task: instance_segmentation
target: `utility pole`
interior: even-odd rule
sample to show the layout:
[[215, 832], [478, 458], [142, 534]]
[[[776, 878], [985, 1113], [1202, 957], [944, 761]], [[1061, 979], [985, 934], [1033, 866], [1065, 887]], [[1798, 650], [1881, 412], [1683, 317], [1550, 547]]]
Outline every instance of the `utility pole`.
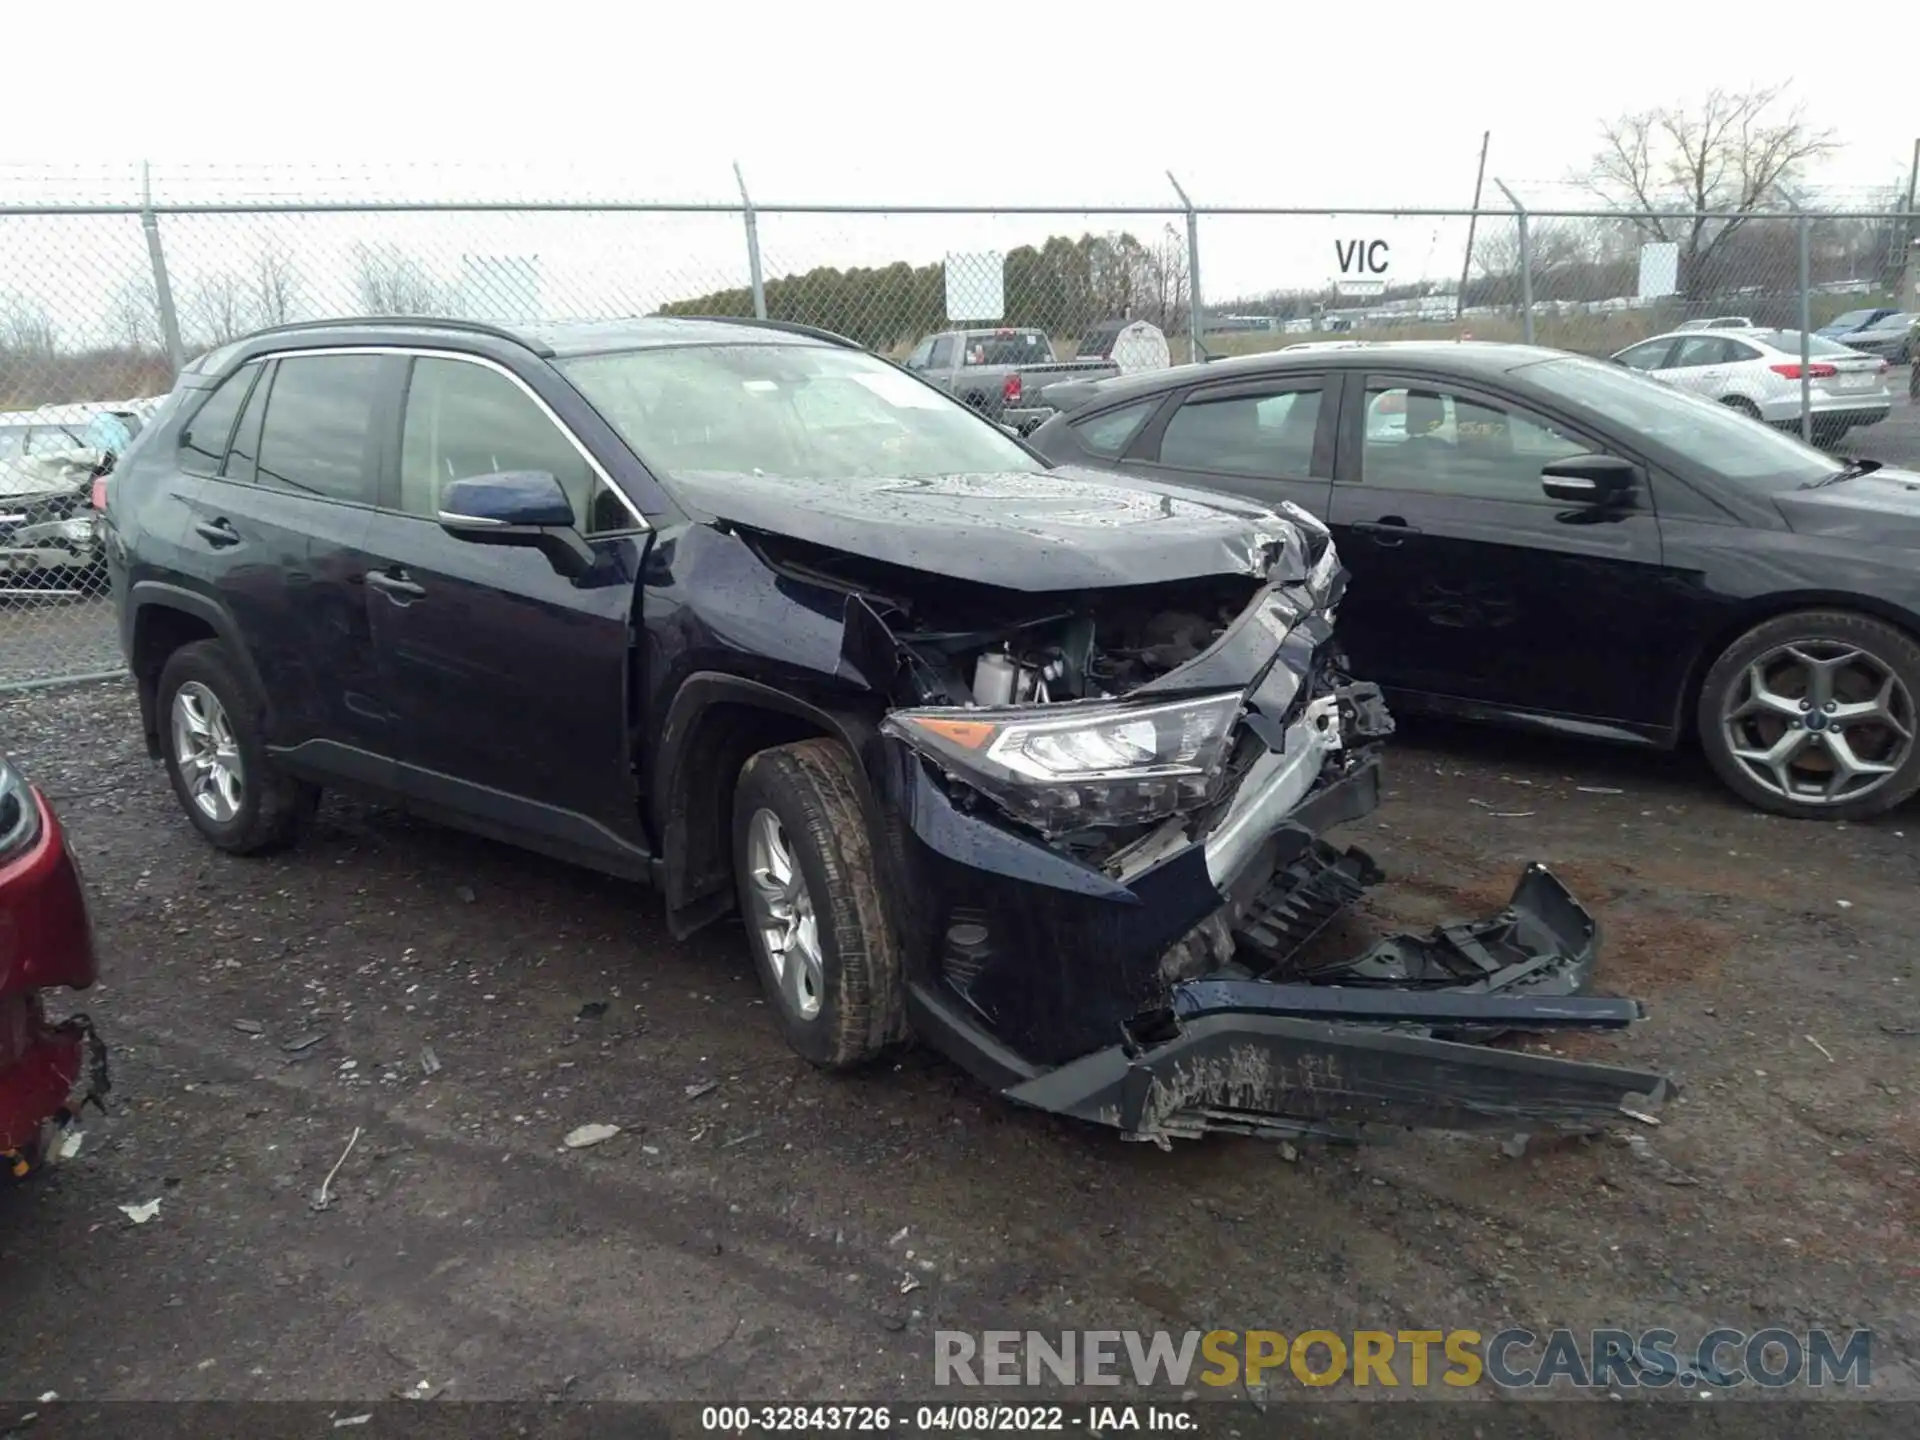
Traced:
[[1481, 202], [1490, 137], [1490, 130], [1484, 132], [1479, 160], [1460, 284], [1456, 297], [1456, 325], [1463, 323], [1466, 293], [1469, 277], [1477, 224], [1477, 217]]

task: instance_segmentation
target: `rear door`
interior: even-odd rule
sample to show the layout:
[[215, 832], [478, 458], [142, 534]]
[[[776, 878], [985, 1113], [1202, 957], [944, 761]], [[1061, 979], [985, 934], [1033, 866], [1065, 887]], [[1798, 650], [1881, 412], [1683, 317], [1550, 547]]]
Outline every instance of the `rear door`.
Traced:
[[368, 561], [362, 545], [372, 514], [377, 474], [376, 422], [388, 358], [371, 352], [294, 355], [248, 365], [221, 386], [182, 431], [180, 468], [206, 479], [189, 497], [183, 545], [237, 626], [267, 689], [275, 748], [310, 747], [304, 757], [329, 768], [343, 766], [381, 782], [386, 712], [376, 694], [362, 585]]
[[1120, 468], [1179, 484], [1221, 490], [1272, 505], [1289, 500], [1324, 520], [1331, 488], [1334, 427], [1337, 409], [1327, 374], [1290, 374], [1257, 380], [1199, 386], [1185, 393], [1174, 408], [1160, 410], [1132, 439]]
[[1395, 688], [1502, 707], [1657, 724], [1669, 722], [1656, 681], [1671, 644], [1661, 625], [1661, 538], [1650, 498], [1642, 494], [1631, 508], [1604, 512], [1552, 502], [1541, 489], [1541, 468], [1552, 460], [1608, 449], [1600, 439], [1493, 392], [1454, 381], [1381, 371], [1353, 378], [1348, 387], [1329, 522], [1352, 580], [1339, 613], [1339, 631], [1358, 674]]
[[[424, 806], [446, 808], [517, 839], [596, 864], [640, 839], [635, 777], [629, 762], [630, 627], [645, 529], [590, 455], [524, 383], [490, 360], [447, 353], [413, 357], [401, 409], [390, 433], [381, 507], [367, 544], [376, 558], [363, 596], [383, 691], [395, 707], [400, 786]], [[535, 549], [475, 544], [447, 533], [436, 521], [440, 491], [451, 480], [515, 470], [552, 472], [566, 490], [579, 528], [598, 555], [596, 566], [581, 578], [563, 576]]]

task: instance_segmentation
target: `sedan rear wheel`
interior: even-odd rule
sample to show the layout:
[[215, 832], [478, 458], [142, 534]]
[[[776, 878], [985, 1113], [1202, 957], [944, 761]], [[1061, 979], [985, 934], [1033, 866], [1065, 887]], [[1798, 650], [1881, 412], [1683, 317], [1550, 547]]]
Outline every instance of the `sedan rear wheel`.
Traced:
[[1740, 396], [1729, 396], [1722, 399], [1720, 403], [1726, 407], [1756, 420], [1761, 418], [1760, 408], [1752, 401]]
[[1920, 695], [1920, 646], [1899, 629], [1862, 615], [1839, 612], [1790, 615], [1764, 623], [1740, 638], [1715, 663], [1702, 686], [1698, 720], [1703, 747], [1717, 772], [1730, 787], [1761, 808], [1800, 818], [1852, 819], [1882, 813], [1920, 790], [1920, 719], [1914, 698]]

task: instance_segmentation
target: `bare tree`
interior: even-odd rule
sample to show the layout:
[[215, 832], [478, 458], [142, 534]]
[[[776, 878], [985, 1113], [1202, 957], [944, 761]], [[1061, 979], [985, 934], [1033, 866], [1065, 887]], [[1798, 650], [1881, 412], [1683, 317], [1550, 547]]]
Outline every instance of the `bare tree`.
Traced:
[[1190, 292], [1188, 259], [1184, 238], [1169, 224], [1157, 244], [1142, 249], [1141, 314], [1164, 332], [1171, 334], [1186, 326]]
[[[1544, 217], [1534, 220], [1529, 231], [1528, 255], [1534, 296], [1544, 301], [1601, 298], [1580, 293], [1584, 276], [1600, 258], [1593, 228], [1575, 219]], [[1473, 288], [1480, 293], [1469, 304], [1517, 303], [1522, 292], [1520, 281], [1521, 258], [1517, 225], [1503, 229], [1487, 226], [1477, 236], [1472, 259], [1483, 283]]]
[[442, 315], [454, 312], [457, 298], [452, 287], [442, 285], [412, 257], [391, 246], [375, 246], [362, 243], [354, 247], [356, 290], [365, 313], [376, 315]]
[[219, 270], [202, 276], [194, 284], [187, 310], [190, 325], [197, 336], [210, 346], [223, 344], [244, 334], [250, 329], [249, 301], [243, 281], [231, 271]]
[[[1595, 192], [1624, 213], [1645, 240], [1675, 243], [1680, 246], [1682, 286], [1690, 289], [1715, 252], [1755, 216], [1783, 208], [1777, 192], [1809, 162], [1829, 154], [1835, 148], [1832, 132], [1811, 127], [1801, 106], [1788, 104], [1784, 85], [1739, 92], [1712, 90], [1696, 108], [1667, 107], [1626, 115], [1602, 128], [1602, 146], [1592, 162], [1587, 181]], [[1707, 212], [1717, 212], [1728, 218], [1708, 219]]]
[[16, 294], [8, 296], [0, 311], [0, 349], [7, 351], [17, 360], [47, 361], [55, 356], [59, 346], [59, 334], [57, 325], [37, 301]]
[[252, 301], [259, 325], [283, 325], [291, 319], [299, 282], [291, 255], [276, 240], [269, 240], [256, 259]]
[[108, 302], [107, 327], [117, 346], [125, 350], [136, 352], [157, 351], [160, 346], [157, 300], [152, 276], [143, 272], [118, 286]]

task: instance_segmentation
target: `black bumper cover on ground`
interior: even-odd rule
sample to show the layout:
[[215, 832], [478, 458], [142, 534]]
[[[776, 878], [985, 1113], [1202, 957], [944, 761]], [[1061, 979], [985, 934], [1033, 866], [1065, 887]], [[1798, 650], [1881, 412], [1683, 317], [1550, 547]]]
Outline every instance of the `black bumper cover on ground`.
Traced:
[[[1534, 1030], [1623, 1028], [1642, 1014], [1638, 1001], [1580, 996], [1592, 977], [1599, 937], [1593, 918], [1550, 872], [1537, 864], [1526, 870], [1506, 910], [1487, 920], [1385, 939], [1357, 958], [1326, 964], [1297, 963], [1284, 927], [1263, 929], [1278, 957], [1240, 939], [1280, 980], [1231, 973], [1180, 983], [1155, 1032], [1096, 1051], [1007, 1090], [1009, 1098], [1053, 1112], [1116, 1127], [1132, 1138], [1157, 1140], [1215, 1130], [1260, 1134], [1354, 1136], [1363, 1124], [1494, 1130], [1590, 1129], [1608, 1117], [1657, 1109], [1671, 1088], [1659, 1074], [1491, 1047], [1456, 1037]], [[1275, 888], [1290, 900], [1323, 888], [1356, 896], [1372, 862], [1320, 847], [1306, 859], [1336, 879], [1301, 878], [1298, 860], [1275, 876]], [[1319, 930], [1331, 916], [1310, 903], [1298, 929]], [[1248, 912], [1269, 921], [1280, 906], [1255, 903]]]

